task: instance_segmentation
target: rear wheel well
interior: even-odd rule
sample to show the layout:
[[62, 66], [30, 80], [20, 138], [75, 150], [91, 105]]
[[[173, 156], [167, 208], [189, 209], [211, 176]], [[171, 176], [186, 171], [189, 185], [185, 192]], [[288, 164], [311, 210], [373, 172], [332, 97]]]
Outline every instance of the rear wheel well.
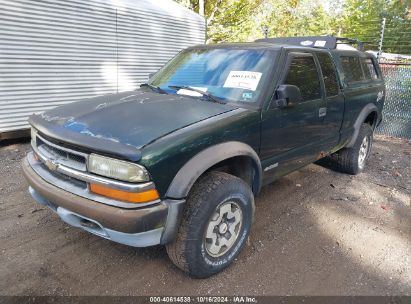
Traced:
[[377, 112], [373, 111], [374, 112], [369, 113], [365, 120], [364, 119], [364, 123], [368, 124], [374, 129], [376, 125], [378, 115]]
[[224, 160], [214, 165], [203, 173], [203, 175], [211, 171], [215, 171], [224, 172], [235, 176], [241, 179], [248, 184], [255, 194], [258, 190], [258, 184], [257, 174], [256, 170], [254, 166], [254, 162], [252, 158], [247, 156], [236, 156]]

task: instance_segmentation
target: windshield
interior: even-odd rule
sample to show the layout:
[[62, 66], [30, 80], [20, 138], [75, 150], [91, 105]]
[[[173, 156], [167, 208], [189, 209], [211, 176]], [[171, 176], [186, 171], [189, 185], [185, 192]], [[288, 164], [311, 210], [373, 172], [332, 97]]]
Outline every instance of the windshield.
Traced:
[[[216, 49], [191, 49], [183, 51], [169, 62], [151, 79], [150, 84], [159, 88], [170, 94], [178, 94], [194, 96], [202, 96], [201, 91], [211, 95], [225, 102], [248, 103], [255, 104], [262, 90], [265, 81], [273, 65], [274, 57], [272, 51], [262, 50], [232, 49], [218, 48]], [[195, 89], [195, 91], [180, 87], [189, 87]]]

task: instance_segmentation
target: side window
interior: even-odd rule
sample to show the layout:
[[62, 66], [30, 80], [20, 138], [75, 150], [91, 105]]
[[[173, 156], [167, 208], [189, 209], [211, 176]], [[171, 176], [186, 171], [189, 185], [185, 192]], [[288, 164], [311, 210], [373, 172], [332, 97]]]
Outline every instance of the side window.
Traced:
[[297, 86], [300, 89], [302, 97], [302, 101], [312, 100], [321, 98], [321, 91], [318, 74], [314, 59], [312, 56], [296, 56], [292, 58], [292, 59], [287, 75], [285, 79], [284, 84], [288, 84]]
[[371, 80], [369, 79], [373, 80], [378, 79], [378, 75], [373, 61], [371, 58], [361, 58], [361, 64], [362, 64], [366, 80]]
[[349, 84], [357, 82], [362, 81], [364, 80], [364, 76], [362, 70], [360, 62], [359, 57], [351, 56], [342, 56], [341, 58], [341, 62], [344, 73], [345, 78], [345, 82], [349, 85]]
[[317, 57], [320, 63], [321, 68], [327, 97], [338, 95], [339, 86], [337, 78], [336, 71], [334, 64], [329, 54], [323, 53], [317, 53]]

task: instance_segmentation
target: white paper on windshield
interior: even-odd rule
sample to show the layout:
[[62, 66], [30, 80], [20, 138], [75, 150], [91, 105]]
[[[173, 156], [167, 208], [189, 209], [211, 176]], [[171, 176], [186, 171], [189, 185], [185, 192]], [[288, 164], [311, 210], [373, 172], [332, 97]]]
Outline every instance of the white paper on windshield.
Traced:
[[243, 71], [230, 71], [230, 72], [224, 84], [224, 87], [233, 88], [246, 89], [250, 90], [255, 91], [258, 85], [262, 75], [263, 74], [259, 72]]
[[[186, 95], [190, 96], [199, 97], [204, 96], [201, 93], [197, 92], [187, 89], [180, 89], [175, 93], [182, 95]], [[194, 89], [195, 89], [199, 90], [203, 92], [207, 92], [207, 88], [202, 87], [198, 87], [190, 86]]]

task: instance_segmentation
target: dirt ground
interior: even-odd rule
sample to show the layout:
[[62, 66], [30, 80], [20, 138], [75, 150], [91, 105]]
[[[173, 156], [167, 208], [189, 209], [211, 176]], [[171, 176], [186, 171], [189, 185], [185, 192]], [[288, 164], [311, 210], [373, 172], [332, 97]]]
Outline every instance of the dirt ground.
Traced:
[[0, 295], [247, 295], [411, 295], [411, 142], [379, 136], [375, 142], [372, 157], [364, 173], [357, 176], [344, 175], [315, 164], [310, 165], [263, 188], [256, 200], [256, 220], [247, 245], [235, 263], [224, 272], [208, 279], [198, 280], [187, 277], [170, 262], [164, 248], [160, 246], [150, 248], [138, 249], [110, 242], [65, 224], [51, 211], [35, 203], [27, 192], [27, 184], [20, 169], [20, 160], [30, 148], [27, 142], [12, 143], [8, 142], [0, 146], [0, 248], [1, 252], [0, 269]]

